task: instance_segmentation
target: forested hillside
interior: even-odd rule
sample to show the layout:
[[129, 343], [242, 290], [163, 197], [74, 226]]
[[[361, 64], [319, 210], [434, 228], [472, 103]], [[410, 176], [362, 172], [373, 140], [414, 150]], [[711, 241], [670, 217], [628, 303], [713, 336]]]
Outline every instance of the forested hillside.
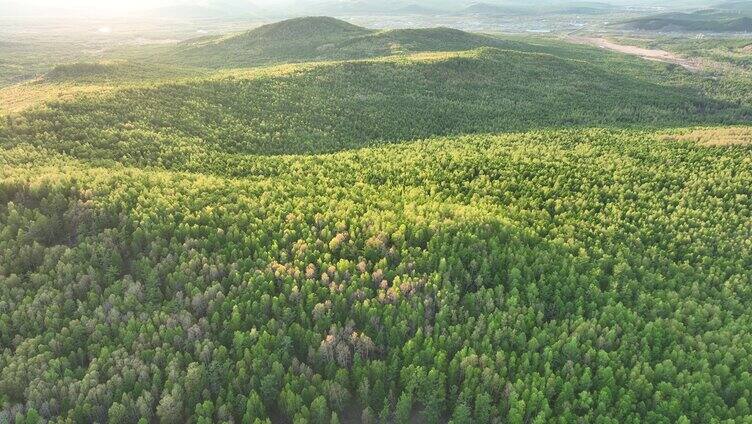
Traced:
[[[749, 81], [640, 60], [556, 40], [503, 39], [443, 29], [372, 31], [324, 17], [284, 22], [236, 36], [198, 40], [159, 49], [196, 56], [132, 57], [128, 60], [63, 64], [15, 90], [71, 89], [72, 99], [36, 103], [0, 119], [0, 423], [341, 423], [680, 423], [747, 422], [752, 416], [752, 271], [752, 138]], [[313, 22], [331, 24], [323, 33], [306, 26]]]
[[586, 62], [564, 59], [551, 55], [484, 48], [463, 53], [431, 54], [372, 61], [323, 64], [282, 69], [282, 75], [237, 76], [123, 90], [113, 94], [91, 95], [75, 101], [52, 104], [8, 120], [0, 135], [12, 145], [25, 142], [89, 159], [114, 159], [129, 164], [182, 166], [193, 157], [205, 153], [219, 157], [235, 153], [267, 154], [325, 152], [436, 135], [513, 131], [547, 127], [590, 126], [674, 126], [685, 124], [745, 122], [752, 113], [750, 106], [715, 100], [689, 88], [678, 89], [595, 67]]

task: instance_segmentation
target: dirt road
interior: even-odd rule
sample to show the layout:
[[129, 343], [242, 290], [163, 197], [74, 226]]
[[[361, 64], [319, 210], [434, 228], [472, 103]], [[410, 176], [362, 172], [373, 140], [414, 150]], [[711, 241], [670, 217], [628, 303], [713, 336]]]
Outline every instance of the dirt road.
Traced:
[[654, 49], [649, 49], [626, 45], [618, 44], [603, 38], [575, 36], [567, 36], [566, 40], [573, 43], [590, 45], [626, 54], [633, 55], [649, 60], [657, 61], [679, 65], [691, 71], [696, 72], [702, 70], [704, 67], [703, 63], [697, 59], [685, 58], [673, 53], [667, 51]]

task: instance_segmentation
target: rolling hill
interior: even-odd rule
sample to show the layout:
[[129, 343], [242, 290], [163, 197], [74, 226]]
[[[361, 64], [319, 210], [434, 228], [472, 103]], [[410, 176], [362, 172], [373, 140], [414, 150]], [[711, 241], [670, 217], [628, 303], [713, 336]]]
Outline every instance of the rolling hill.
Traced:
[[202, 75], [199, 70], [182, 68], [165, 65], [156, 66], [152, 64], [121, 60], [120, 61], [76, 62], [57, 65], [31, 84], [63, 84], [67, 83], [79, 85], [94, 84], [101, 84], [116, 85], [137, 82], [145, 82], [157, 80], [168, 80], [176, 78]]
[[513, 16], [517, 15], [536, 16], [543, 14], [558, 15], [590, 15], [601, 14], [621, 9], [620, 7], [613, 4], [593, 1], [571, 1], [559, 2], [555, 1], [553, 2], [503, 2], [499, 4], [495, 3], [487, 3], [481, 2], [471, 4], [455, 13], [482, 16]]
[[752, 1], [745, 0], [743, 1], [731, 1], [718, 4], [713, 6], [714, 9], [729, 11], [743, 14], [752, 15]]
[[656, 15], [630, 20], [622, 24], [624, 27], [641, 30], [671, 32], [683, 31], [690, 32], [715, 32], [719, 33], [732, 32], [739, 32], [743, 33], [752, 32], [752, 15], [748, 15], [732, 12], [713, 10], [705, 10], [691, 13], [671, 13]]
[[[5, 128], [0, 137], [13, 144], [43, 142], [44, 146], [75, 156], [82, 151], [90, 152], [86, 159], [105, 158], [155, 166], [153, 153], [170, 150], [182, 167], [191, 150], [197, 148], [220, 156], [231, 153], [248, 154], [318, 153], [439, 135], [525, 130], [545, 127], [650, 125], [660, 126], [744, 119], [746, 111], [686, 89], [682, 90], [595, 68], [586, 62], [564, 59], [552, 55], [486, 48], [456, 53], [425, 53], [412, 56], [283, 67], [284, 73], [276, 77], [273, 72], [245, 79], [241, 74], [227, 78], [213, 78], [124, 90], [111, 95], [85, 97], [78, 101], [52, 104], [46, 108], [25, 113], [19, 124]], [[68, 134], [87, 134], [85, 139], [70, 138]], [[53, 123], [62, 121], [71, 123], [62, 129]]]
[[[321, 48], [370, 33], [367, 29], [359, 27], [337, 19], [325, 17], [308, 17], [288, 20], [263, 26], [244, 33], [227, 37], [211, 38], [203, 38], [182, 43], [179, 56], [189, 61], [193, 58], [208, 57], [211, 61], [222, 64], [227, 63], [261, 63], [269, 61], [298, 61], [317, 57]], [[226, 57], [226, 61], [214, 59], [222, 56]]]
[[[221, 37], [204, 37], [177, 44], [133, 47], [104, 61], [82, 61], [53, 66], [42, 76], [30, 82], [0, 88], [0, 113], [15, 112], [57, 97], [68, 99], [79, 93], [110, 91], [126, 87], [142, 87], [151, 84], [183, 82], [189, 84], [203, 78], [217, 79], [232, 74], [232, 69], [253, 67], [262, 74], [274, 73], [280, 70], [263, 71], [263, 66], [307, 62], [314, 65], [329, 61], [367, 60], [394, 56], [403, 57], [423, 53], [449, 51], [459, 52], [486, 47], [525, 53], [544, 53], [570, 61], [584, 61], [608, 74], [617, 73], [628, 79], [638, 78], [659, 85], [668, 83], [667, 77], [684, 78], [677, 72], [667, 73], [651, 65], [625, 57], [618, 57], [552, 40], [538, 38], [533, 41], [517, 37], [500, 37], [469, 33], [447, 28], [402, 29], [372, 31], [333, 18], [301, 18], [261, 27], [244, 33]], [[688, 82], [697, 85], [696, 89], [703, 90], [701, 78], [691, 78]], [[716, 90], [705, 95], [713, 98], [718, 94]], [[292, 65], [287, 71], [298, 68]]]
[[521, 48], [522, 44], [447, 28], [436, 28], [393, 30], [371, 30], [353, 25], [337, 19], [324, 17], [307, 17], [288, 20], [260, 27], [245, 33], [224, 37], [210, 37], [187, 41], [174, 48], [160, 50], [158, 57], [159, 61], [170, 61], [176, 64], [217, 68], [228, 68], [311, 61], [361, 59], [386, 56], [398, 53], [411, 53], [431, 51], [457, 51], [473, 49], [484, 46], [504, 48]]
[[[258, 65], [262, 64], [314, 60], [322, 56], [326, 48], [360, 36], [370, 34], [371, 31], [334, 18], [322, 17], [308, 17], [288, 20], [263, 26], [244, 33], [225, 37], [206, 37], [181, 43], [177, 48], [167, 52], [176, 61], [193, 65], [213, 67], [234, 67]], [[160, 52], [160, 56], [164, 59], [164, 52]]]

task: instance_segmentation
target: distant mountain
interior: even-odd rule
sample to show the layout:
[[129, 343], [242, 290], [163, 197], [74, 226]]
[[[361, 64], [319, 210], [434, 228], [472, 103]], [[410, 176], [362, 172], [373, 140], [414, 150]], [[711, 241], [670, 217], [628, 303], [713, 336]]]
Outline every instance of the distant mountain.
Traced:
[[528, 11], [526, 8], [519, 6], [508, 6], [486, 3], [475, 3], [468, 6], [462, 10], [462, 14], [493, 16], [511, 15], [524, 13]]
[[731, 12], [735, 12], [752, 15], [752, 1], [746, 0], [748, 1], [731, 1], [722, 3], [715, 6], [712, 8]]
[[324, 0], [312, 4], [312, 5], [304, 10], [308, 11], [313, 10], [317, 13], [335, 16], [360, 15], [371, 14], [402, 14], [425, 15], [432, 15], [449, 10], [455, 9], [455, 7], [447, 7], [442, 1], [430, 1], [410, 2], [410, 0]]
[[623, 23], [621, 26], [632, 29], [668, 32], [716, 32], [720, 33], [731, 32], [752, 32], [752, 16], [731, 12], [712, 10], [703, 10], [691, 13], [668, 13], [630, 20]]
[[161, 51], [159, 59], [170, 61], [175, 64], [214, 68], [221, 67], [226, 68], [324, 60], [345, 60], [378, 57], [405, 53], [467, 50], [482, 47], [513, 48], [525, 49], [529, 45], [447, 28], [407, 29], [395, 30], [371, 30], [329, 17], [307, 17], [287, 20], [264, 26], [237, 35], [220, 37], [212, 36], [182, 42], [171, 52]]
[[387, 13], [402, 6], [402, 2], [391, 0], [378, 1], [374, 0], [324, 0], [322, 1], [314, 2], [302, 10], [307, 13], [314, 11], [319, 14], [338, 16], [368, 14], [380, 14]]
[[592, 15], [605, 13], [613, 11], [620, 8], [609, 3], [595, 2], [566, 2], [566, 3], [545, 7], [545, 9], [548, 13], [565, 14], [569, 14]]
[[433, 8], [426, 7], [419, 4], [411, 4], [395, 10], [394, 12], [398, 14], [419, 15], [433, 15], [442, 13], [444, 12]]
[[570, 7], [559, 9], [549, 12], [550, 13], [562, 14], [583, 15], [595, 15], [605, 13], [608, 11], [603, 9], [581, 6], [577, 7]]

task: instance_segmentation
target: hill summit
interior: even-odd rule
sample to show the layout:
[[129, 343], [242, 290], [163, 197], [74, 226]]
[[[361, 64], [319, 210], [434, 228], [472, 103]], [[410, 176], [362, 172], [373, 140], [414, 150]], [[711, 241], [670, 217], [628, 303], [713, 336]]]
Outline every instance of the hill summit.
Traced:
[[335, 18], [322, 16], [308, 17], [296, 18], [265, 25], [224, 41], [230, 42], [244, 40], [254, 41], [267, 40], [272, 41], [312, 39], [320, 39], [324, 37], [331, 37], [335, 39], [365, 34], [370, 32], [370, 30]]
[[321, 56], [322, 49], [350, 39], [368, 34], [373, 31], [330, 17], [305, 17], [291, 19], [262, 26], [239, 34], [222, 37], [205, 37], [181, 43], [174, 55], [174, 59], [182, 63], [196, 66], [223, 67], [253, 66], [264, 64], [314, 60]]
[[182, 42], [172, 54], [174, 62], [195, 66], [211, 68], [223, 67], [228, 68], [312, 61], [364, 59], [406, 53], [471, 50], [480, 47], [514, 48], [526, 51], [525, 44], [447, 28], [429, 28], [393, 30], [372, 30], [330, 17], [306, 17], [287, 20], [262, 26], [243, 33], [222, 37], [206, 37]]

